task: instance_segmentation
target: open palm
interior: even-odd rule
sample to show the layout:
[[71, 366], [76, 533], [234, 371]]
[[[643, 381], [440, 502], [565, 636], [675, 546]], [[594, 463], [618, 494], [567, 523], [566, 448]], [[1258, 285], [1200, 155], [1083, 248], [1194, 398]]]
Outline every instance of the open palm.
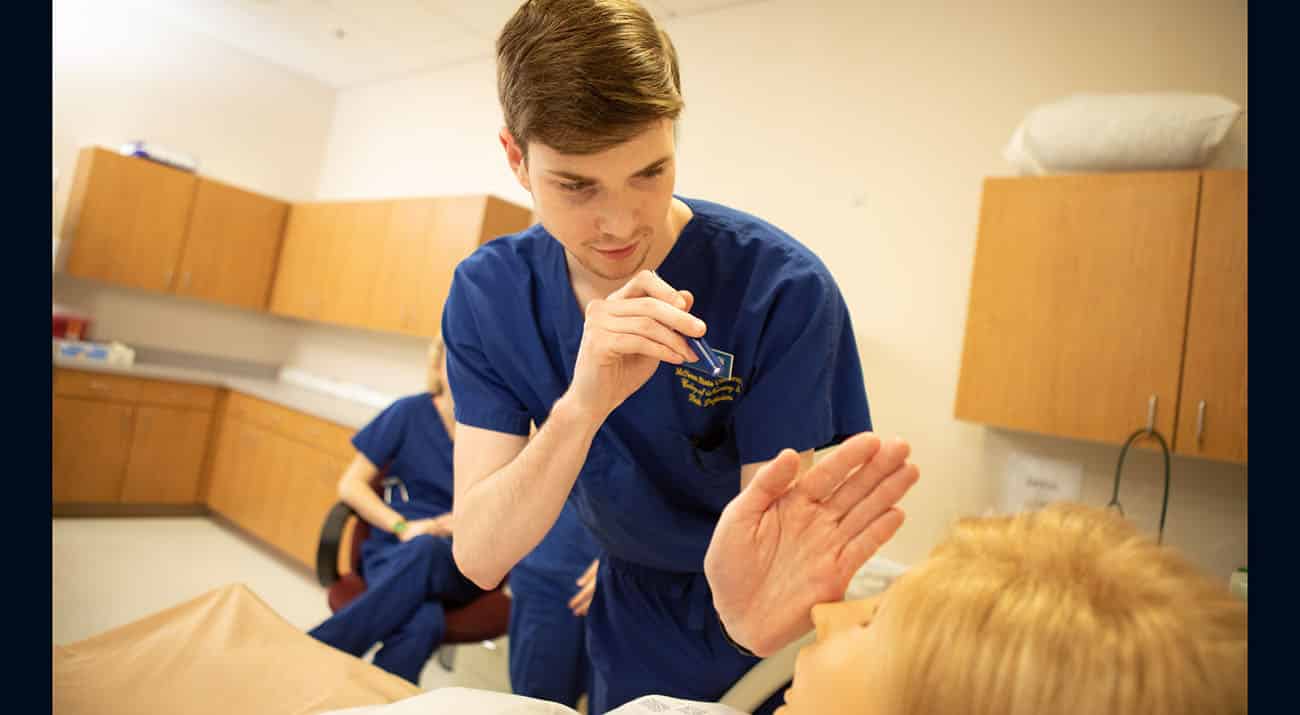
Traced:
[[749, 485], [723, 510], [705, 558], [705, 571], [718, 612], [731, 637], [760, 656], [770, 655], [811, 628], [810, 608], [817, 603], [841, 600], [854, 573], [898, 530], [905, 517], [896, 504], [920, 476], [917, 467], [906, 461], [911, 448], [901, 439], [885, 443], [872, 433], [862, 433], [847, 440], [818, 464], [799, 475], [799, 455], [787, 449], [759, 470]]

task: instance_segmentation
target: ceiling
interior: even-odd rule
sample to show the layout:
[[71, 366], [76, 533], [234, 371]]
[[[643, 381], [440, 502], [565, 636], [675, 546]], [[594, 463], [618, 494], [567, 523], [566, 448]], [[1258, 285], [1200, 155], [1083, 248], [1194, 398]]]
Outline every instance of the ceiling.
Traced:
[[[390, 79], [492, 56], [496, 34], [519, 4], [521, 0], [135, 0], [134, 4], [159, 17], [339, 89]], [[641, 0], [660, 22], [749, 3], [756, 0]]]

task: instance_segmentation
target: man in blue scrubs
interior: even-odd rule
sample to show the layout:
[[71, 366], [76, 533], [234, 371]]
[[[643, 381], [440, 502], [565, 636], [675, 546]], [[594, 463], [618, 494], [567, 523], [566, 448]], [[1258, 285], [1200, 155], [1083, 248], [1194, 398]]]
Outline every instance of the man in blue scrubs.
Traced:
[[[568, 503], [588, 525], [602, 553], [586, 638], [593, 671], [591, 713], [602, 713], [642, 694], [659, 693], [694, 700], [717, 700], [756, 663], [809, 630], [812, 605], [841, 599], [852, 575], [902, 524], [898, 502], [919, 476], [905, 441], [877, 439], [871, 425], [859, 357], [846, 304], [825, 264], [794, 238], [761, 219], [719, 204], [675, 195], [675, 120], [683, 107], [675, 50], [647, 12], [630, 0], [531, 0], [520, 7], [498, 38], [498, 87], [506, 125], [499, 135], [511, 169], [533, 197], [539, 224], [482, 246], [457, 267], [442, 319], [458, 425], [455, 452], [456, 562], [479, 587], [493, 587], [540, 541]], [[714, 359], [705, 359], [686, 337], [707, 339]], [[814, 466], [813, 450], [839, 444]], [[540, 427], [529, 440], [530, 420]]]

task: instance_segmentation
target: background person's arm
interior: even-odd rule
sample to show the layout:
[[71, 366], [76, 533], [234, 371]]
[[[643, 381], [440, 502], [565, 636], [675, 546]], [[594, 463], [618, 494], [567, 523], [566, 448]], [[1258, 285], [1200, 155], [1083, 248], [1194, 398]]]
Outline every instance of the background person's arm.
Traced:
[[[338, 486], [338, 497], [374, 528], [391, 533], [395, 524], [403, 519], [402, 515], [393, 509], [379, 497], [369, 485], [379, 469], [362, 453], [358, 452], [341, 477]], [[438, 518], [411, 520], [398, 537], [404, 541], [424, 533], [440, 536], [451, 534], [453, 515], [449, 512]]]
[[393, 525], [403, 517], [382, 500], [371, 487], [370, 483], [378, 472], [378, 468], [363, 454], [358, 452], [345, 470], [338, 483], [338, 493], [340, 500], [349, 506], [363, 519], [372, 526], [391, 533]]

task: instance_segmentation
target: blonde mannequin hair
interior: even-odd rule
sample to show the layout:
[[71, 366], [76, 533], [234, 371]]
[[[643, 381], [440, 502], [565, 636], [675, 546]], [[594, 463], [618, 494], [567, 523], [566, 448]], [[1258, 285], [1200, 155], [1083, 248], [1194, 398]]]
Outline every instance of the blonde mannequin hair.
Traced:
[[427, 378], [427, 391], [436, 396], [441, 395], [446, 388], [442, 381], [441, 368], [442, 364], [445, 359], [445, 346], [440, 335], [436, 335], [431, 340], [428, 351]]
[[1247, 608], [1224, 584], [1211, 580], [1170, 547], [1157, 545], [1113, 512], [1075, 504], [1056, 504], [1035, 512], [1005, 517], [962, 519], [926, 561], [900, 578], [887, 595], [875, 621], [887, 643], [896, 644], [884, 657], [882, 682], [890, 715], [1045, 715], [1051, 713], [1114, 715], [1227, 715], [1247, 712]]

